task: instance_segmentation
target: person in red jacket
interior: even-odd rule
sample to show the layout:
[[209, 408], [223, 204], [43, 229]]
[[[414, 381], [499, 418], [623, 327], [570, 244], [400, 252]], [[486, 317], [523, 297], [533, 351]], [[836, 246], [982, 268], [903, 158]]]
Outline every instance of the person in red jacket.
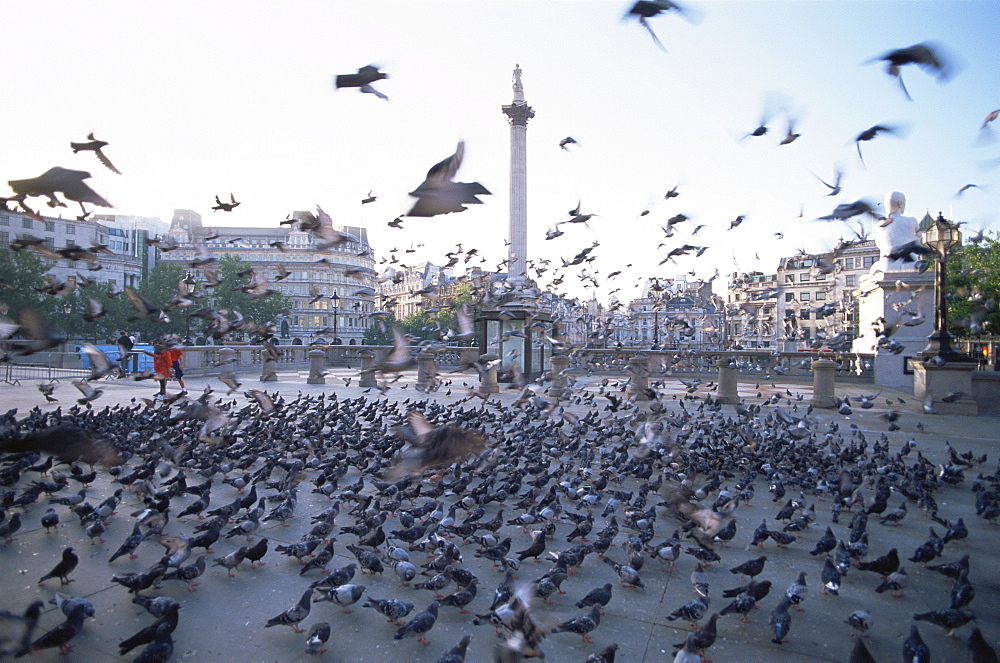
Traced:
[[182, 359], [183, 355], [181, 350], [159, 341], [153, 343], [153, 365], [154, 377], [159, 383], [159, 390], [158, 399], [163, 399], [166, 394], [166, 383], [172, 377], [178, 380], [183, 391], [186, 387], [183, 381]]
[[159, 342], [153, 342], [153, 365], [154, 379], [159, 382], [159, 390], [158, 399], [163, 399], [166, 394], [166, 385], [171, 373], [171, 357], [167, 346]]

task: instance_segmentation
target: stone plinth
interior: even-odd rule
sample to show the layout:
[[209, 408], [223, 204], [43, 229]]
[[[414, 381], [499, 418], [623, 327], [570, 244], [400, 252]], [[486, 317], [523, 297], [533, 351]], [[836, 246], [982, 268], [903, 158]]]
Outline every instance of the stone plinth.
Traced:
[[639, 401], [648, 400], [649, 376], [649, 370], [650, 356], [643, 354], [638, 354], [631, 357], [629, 360], [627, 369], [630, 376], [628, 392], [629, 396], [634, 398]]
[[359, 378], [359, 387], [364, 388], [373, 388], [377, 386], [377, 380], [372, 370], [375, 364], [375, 353], [368, 350], [359, 351], [359, 356], [361, 363], [361, 372]]
[[813, 374], [813, 387], [812, 406], [822, 408], [832, 408], [837, 406], [838, 400], [835, 394], [835, 372], [837, 365], [834, 361], [827, 359], [817, 359], [811, 363]]
[[557, 400], [564, 396], [569, 379], [566, 373], [569, 363], [569, 357], [565, 355], [556, 355], [551, 357], [550, 361], [552, 380], [546, 394], [551, 398]]
[[324, 374], [324, 365], [326, 353], [322, 350], [318, 349], [312, 349], [308, 353], [310, 368], [310, 372], [307, 380], [307, 384], [326, 384]]
[[[919, 413], [925, 412], [924, 407], [928, 403], [935, 413], [974, 416], [978, 416], [978, 405], [973, 398], [972, 375], [977, 365], [975, 361], [962, 362], [954, 361], [937, 365], [924, 356], [909, 360], [914, 374], [914, 396], [918, 399], [914, 409]], [[949, 402], [942, 401], [943, 397], [949, 397]], [[951, 397], [958, 394], [962, 394], [953, 400]]]
[[262, 362], [262, 373], [260, 379], [261, 382], [278, 381], [276, 370], [277, 366], [277, 361], [270, 357], [265, 357]]
[[229, 379], [235, 379], [236, 351], [230, 347], [224, 347], [219, 349], [218, 353], [219, 359], [219, 376]]
[[[861, 334], [854, 342], [852, 348], [854, 352], [875, 353], [873, 361], [874, 379], [876, 385], [909, 391], [913, 388], [913, 376], [905, 372], [907, 360], [914, 357], [926, 347], [928, 336], [933, 332], [934, 274], [929, 270], [923, 273], [910, 272], [889, 272], [878, 278], [863, 279], [856, 294], [859, 300], [859, 327]], [[877, 337], [873, 325], [880, 317], [896, 328], [890, 338], [904, 347], [901, 353], [894, 354], [876, 346]], [[902, 312], [906, 310], [916, 312], [923, 321], [917, 325], [907, 325], [902, 323], [911, 322], [916, 318]], [[880, 322], [877, 329], [882, 329], [886, 326]]]
[[433, 387], [437, 379], [438, 371], [435, 354], [428, 352], [422, 352], [417, 354], [416, 358], [417, 366], [417, 377], [416, 388], [425, 391]]
[[718, 381], [718, 390], [717, 401], [721, 404], [739, 404], [739, 398], [737, 386], [737, 371], [729, 359], [721, 358], [716, 363], [719, 372]]
[[500, 389], [497, 379], [497, 364], [500, 358], [496, 353], [487, 353], [480, 356], [480, 361], [489, 367], [481, 372], [481, 382], [479, 390], [481, 393], [488, 394], [499, 393]]

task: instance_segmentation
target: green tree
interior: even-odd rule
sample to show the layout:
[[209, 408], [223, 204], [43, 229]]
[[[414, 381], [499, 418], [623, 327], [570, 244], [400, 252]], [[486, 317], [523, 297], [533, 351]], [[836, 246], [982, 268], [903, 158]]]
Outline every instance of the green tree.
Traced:
[[227, 254], [221, 257], [216, 266], [216, 274], [220, 284], [206, 293], [207, 306], [216, 310], [239, 311], [242, 316], [259, 324], [276, 323], [277, 316], [290, 310], [293, 302], [286, 296], [276, 291], [264, 296], [255, 298], [241, 289], [249, 282], [249, 276], [239, 276], [251, 268], [250, 263], [243, 261], [240, 257]]
[[1000, 234], [994, 232], [975, 243], [969, 242], [949, 252], [947, 265], [949, 298], [949, 332], [960, 337], [965, 337], [996, 334], [1000, 333], [1000, 312], [996, 306], [1000, 298]]
[[363, 332], [364, 343], [367, 345], [392, 345], [392, 326], [397, 323], [395, 316], [391, 311], [385, 314], [372, 318], [372, 324]]
[[22, 308], [31, 308], [37, 310], [44, 317], [52, 312], [45, 309], [54, 308], [56, 298], [41, 294], [37, 290], [46, 284], [45, 273], [50, 267], [50, 263], [32, 250], [15, 251], [3, 246], [0, 250], [0, 302], [8, 315], [15, 319]]

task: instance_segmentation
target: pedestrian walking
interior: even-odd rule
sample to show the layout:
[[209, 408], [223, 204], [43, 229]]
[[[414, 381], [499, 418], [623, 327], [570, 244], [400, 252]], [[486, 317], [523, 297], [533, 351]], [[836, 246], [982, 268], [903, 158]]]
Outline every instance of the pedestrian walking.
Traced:
[[128, 377], [130, 372], [128, 366], [132, 351], [134, 347], [134, 343], [124, 330], [120, 330], [116, 343], [119, 353], [120, 378], [124, 378]]

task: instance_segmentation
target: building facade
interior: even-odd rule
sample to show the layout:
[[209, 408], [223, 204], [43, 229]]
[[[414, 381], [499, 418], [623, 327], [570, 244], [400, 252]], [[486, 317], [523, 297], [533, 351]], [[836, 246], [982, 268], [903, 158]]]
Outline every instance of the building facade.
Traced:
[[0, 211], [0, 245], [8, 245], [19, 238], [33, 237], [40, 239], [47, 248], [56, 250], [72, 247], [101, 249], [93, 251], [94, 260], [78, 260], [43, 258], [52, 265], [46, 275], [72, 286], [90, 282], [113, 289], [136, 286], [149, 272], [156, 260], [156, 252], [149, 243], [150, 232], [144, 229], [125, 229], [104, 217], [86, 219], [51, 217], [42, 216], [42, 222], [20, 212]]
[[[266, 279], [271, 287], [291, 299], [293, 307], [276, 322], [281, 342], [304, 343], [319, 341], [337, 344], [360, 345], [370, 322], [369, 314], [374, 310], [375, 284], [374, 258], [368, 242], [366, 229], [346, 225], [339, 230], [349, 239], [331, 248], [319, 250], [311, 233], [300, 230], [298, 223], [273, 227], [203, 226], [201, 215], [194, 211], [178, 209], [174, 214], [166, 239], [178, 248], [159, 252], [161, 261], [181, 264], [197, 281], [205, 279], [204, 269], [190, 267], [200, 247], [216, 258], [228, 255], [238, 257]], [[294, 212], [291, 218], [299, 222], [310, 217], [308, 212]], [[288, 275], [280, 278], [283, 269]]]

